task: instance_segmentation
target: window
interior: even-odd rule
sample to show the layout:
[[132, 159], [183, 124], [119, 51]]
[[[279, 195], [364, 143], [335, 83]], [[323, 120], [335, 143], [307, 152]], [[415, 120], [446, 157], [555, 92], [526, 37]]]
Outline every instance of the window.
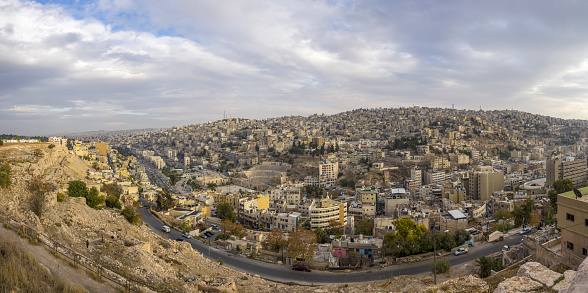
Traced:
[[584, 256], [588, 256], [588, 249], [586, 248], [582, 248], [582, 253]]
[[588, 226], [588, 219], [585, 219], [585, 226]]
[[573, 243], [568, 241], [567, 244], [567, 248], [570, 250], [574, 250], [574, 245]]
[[573, 222], [574, 222], [574, 215], [572, 214], [566, 213], [566, 220]]

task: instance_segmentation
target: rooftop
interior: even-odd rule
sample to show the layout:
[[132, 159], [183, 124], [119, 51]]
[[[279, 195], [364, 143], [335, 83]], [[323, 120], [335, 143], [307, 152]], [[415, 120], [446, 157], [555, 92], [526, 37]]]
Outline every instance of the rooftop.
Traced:
[[[583, 196], [584, 197], [577, 199], [586, 202], [588, 202], [588, 187], [582, 187], [584, 188], [580, 188], [579, 190]], [[576, 198], [574, 191], [569, 191], [564, 193], [558, 194], [560, 195], [569, 198]]]

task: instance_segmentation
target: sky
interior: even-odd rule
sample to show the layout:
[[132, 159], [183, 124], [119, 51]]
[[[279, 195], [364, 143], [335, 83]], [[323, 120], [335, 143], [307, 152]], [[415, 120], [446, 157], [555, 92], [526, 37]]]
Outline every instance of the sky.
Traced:
[[0, 133], [36, 135], [87, 131], [169, 127], [200, 123], [233, 117], [256, 119], [293, 115], [332, 114], [359, 108], [424, 106], [463, 109], [511, 109], [563, 118], [588, 119], [588, 1], [548, 1], [544, 0], [498, 1], [369, 1], [306, 1], [112, 0], [40, 1], [0, 0]]

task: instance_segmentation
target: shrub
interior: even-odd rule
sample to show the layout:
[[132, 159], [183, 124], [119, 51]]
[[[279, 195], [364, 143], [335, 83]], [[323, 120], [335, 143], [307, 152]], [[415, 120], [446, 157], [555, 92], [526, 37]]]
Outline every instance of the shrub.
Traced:
[[57, 200], [58, 202], [62, 202], [65, 201], [65, 195], [62, 193], [57, 193]]
[[140, 225], [142, 222], [140, 216], [141, 215], [138, 215], [134, 209], [130, 208], [125, 208], [121, 213], [131, 224], [136, 225]]
[[219, 257], [217, 260], [217, 262], [221, 265], [225, 264], [224, 263], [223, 260]]
[[[435, 270], [437, 274], [438, 273], [444, 273], [448, 272], [451, 266], [448, 261], [442, 259], [438, 261], [437, 261], [433, 268], [432, 267], [432, 271]], [[436, 271], [435, 269], [436, 267]]]

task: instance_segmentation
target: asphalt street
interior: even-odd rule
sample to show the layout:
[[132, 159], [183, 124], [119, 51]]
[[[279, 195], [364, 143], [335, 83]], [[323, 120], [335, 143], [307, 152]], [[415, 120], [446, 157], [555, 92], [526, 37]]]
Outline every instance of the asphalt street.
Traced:
[[[221, 258], [225, 265], [234, 269], [251, 274], [256, 274], [266, 279], [287, 283], [307, 284], [348, 283], [374, 281], [387, 279], [393, 276], [422, 274], [430, 272], [432, 267], [432, 260], [400, 265], [394, 265], [383, 268], [353, 272], [334, 272], [313, 270], [312, 272], [292, 271], [289, 266], [272, 264], [254, 260], [209, 246], [196, 239], [187, 239], [194, 249], [200, 252], [203, 256], [215, 261]], [[469, 253], [459, 256], [449, 255], [444, 258], [453, 266], [474, 260], [481, 256], [486, 256], [500, 251], [504, 245], [513, 245], [521, 242], [522, 236], [517, 234], [501, 242], [495, 243], [489, 243], [469, 249]], [[181, 232], [173, 229], [168, 233], [161, 231], [163, 224], [149, 212], [148, 208], [141, 208], [140, 211], [145, 222], [158, 234], [169, 239], [181, 238]]]

